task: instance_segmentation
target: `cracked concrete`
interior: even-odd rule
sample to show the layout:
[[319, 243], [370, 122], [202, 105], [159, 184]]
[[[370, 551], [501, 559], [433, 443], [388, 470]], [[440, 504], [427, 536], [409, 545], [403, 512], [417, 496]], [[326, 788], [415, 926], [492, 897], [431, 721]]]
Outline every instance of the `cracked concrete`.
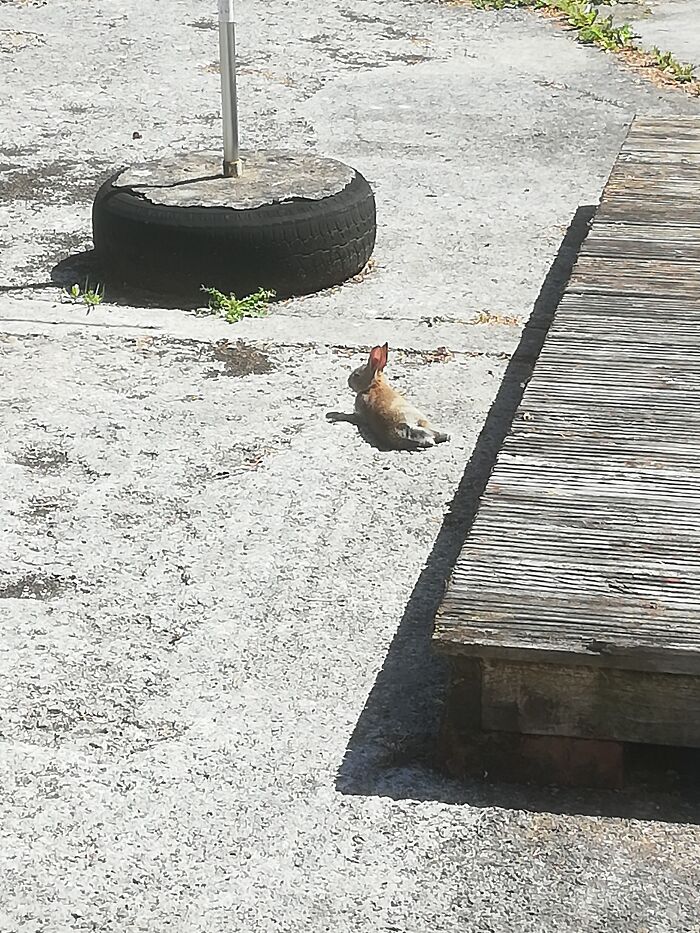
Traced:
[[[4, 487], [0, 575], [0, 743], [0, 928], [3, 933], [289, 931], [598, 931], [684, 933], [697, 930], [698, 802], [675, 789], [595, 795], [447, 783], [429, 767], [444, 673], [427, 648], [431, 617], [478, 492], [587, 222], [615, 156], [633, 113], [699, 113], [700, 102], [656, 88], [606, 54], [576, 44], [558, 25], [516, 10], [491, 14], [424, 0], [330, 0], [320, 9], [278, 0], [240, 4], [242, 145], [305, 149], [352, 164], [372, 182], [380, 226], [374, 266], [362, 279], [324, 293], [275, 305], [268, 317], [235, 325], [162, 307], [134, 307], [119, 293], [95, 310], [63, 302], [53, 277], [83, 274], [79, 253], [90, 249], [90, 195], [111, 171], [169, 154], [218, 147], [215, 5], [193, 0], [146, 4], [134, 0], [48, 3], [0, 3], [3, 30], [39, 37], [0, 54], [5, 103], [0, 116], [0, 362], [3, 372], [0, 459]], [[328, 423], [328, 411], [352, 411], [347, 375], [373, 342], [390, 342], [390, 376], [455, 438], [422, 456], [376, 450], [349, 423]]]

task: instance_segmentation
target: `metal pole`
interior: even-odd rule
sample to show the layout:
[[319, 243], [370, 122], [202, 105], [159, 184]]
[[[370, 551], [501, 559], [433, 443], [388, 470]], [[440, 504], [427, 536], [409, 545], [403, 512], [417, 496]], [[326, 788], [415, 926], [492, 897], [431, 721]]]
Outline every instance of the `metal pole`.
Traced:
[[241, 177], [243, 167], [239, 152], [239, 137], [236, 80], [236, 58], [234, 0], [219, 0], [219, 32], [222, 103], [223, 139], [224, 148], [223, 173], [225, 177]]

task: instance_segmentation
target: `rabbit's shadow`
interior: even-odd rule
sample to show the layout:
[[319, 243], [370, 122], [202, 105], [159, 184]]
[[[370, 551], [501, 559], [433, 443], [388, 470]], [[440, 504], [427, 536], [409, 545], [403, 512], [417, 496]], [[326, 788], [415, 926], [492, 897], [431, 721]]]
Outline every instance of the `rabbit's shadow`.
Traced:
[[393, 450], [393, 448], [386, 444], [382, 444], [376, 437], [367, 427], [357, 414], [334, 411], [330, 411], [326, 413], [326, 420], [332, 423], [348, 423], [353, 425], [357, 428], [358, 432], [364, 441], [376, 450], [385, 451]]

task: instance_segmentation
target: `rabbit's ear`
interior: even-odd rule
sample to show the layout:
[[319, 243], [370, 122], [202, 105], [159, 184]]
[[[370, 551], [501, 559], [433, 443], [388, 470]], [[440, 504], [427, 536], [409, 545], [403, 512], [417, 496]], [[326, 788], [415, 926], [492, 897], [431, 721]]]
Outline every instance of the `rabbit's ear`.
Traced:
[[382, 371], [386, 366], [388, 351], [388, 344], [381, 346], [374, 346], [370, 352], [369, 364], [373, 372]]

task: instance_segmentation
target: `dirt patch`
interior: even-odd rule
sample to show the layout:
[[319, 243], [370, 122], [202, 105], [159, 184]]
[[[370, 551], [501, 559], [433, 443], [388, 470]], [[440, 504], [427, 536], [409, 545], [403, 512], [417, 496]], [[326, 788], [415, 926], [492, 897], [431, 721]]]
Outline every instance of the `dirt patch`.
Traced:
[[24, 514], [26, 518], [41, 519], [50, 519], [56, 512], [72, 507], [68, 499], [53, 497], [33, 497], [30, 500]]
[[0, 185], [0, 202], [17, 200], [32, 201], [40, 200], [46, 203], [63, 203], [92, 198], [107, 170], [102, 162], [75, 163], [66, 161], [55, 161], [41, 166], [18, 168], [13, 168], [7, 172]]
[[186, 24], [190, 27], [201, 30], [217, 30], [218, 26], [217, 22], [208, 18], [202, 18]]
[[0, 599], [32, 599], [47, 600], [57, 597], [67, 590], [75, 588], [75, 577], [64, 577], [48, 574], [36, 574], [30, 573], [19, 576], [13, 576], [9, 574], [0, 574]]
[[23, 157], [30, 157], [32, 154], [32, 150], [28, 148], [15, 145], [7, 145], [9, 146], [0, 147], [0, 158], [4, 158], [8, 157], [12, 158]]
[[671, 75], [658, 66], [653, 54], [641, 48], [621, 49], [618, 54], [627, 65], [640, 74], [650, 80], [659, 88], [674, 88], [682, 90], [693, 97], [700, 97], [700, 80], [696, 77], [685, 83], [680, 83]]
[[184, 120], [183, 122], [195, 124], [203, 123], [203, 124], [211, 126], [218, 123], [221, 119], [220, 114], [216, 111], [210, 111], [212, 112], [195, 114], [191, 120]]
[[35, 33], [4, 29], [0, 31], [0, 53], [12, 53], [20, 51], [26, 48], [33, 47], [44, 44], [46, 40], [42, 35]]
[[352, 22], [360, 24], [377, 24], [386, 25], [385, 21], [378, 17], [366, 14], [360, 14], [350, 10], [340, 10], [340, 15], [344, 18]]
[[144, 353], [153, 353], [162, 358], [174, 353], [174, 362], [214, 362], [223, 364], [222, 368], [210, 369], [205, 374], [207, 378], [218, 378], [222, 376], [243, 377], [273, 372], [276, 367], [266, 351], [255, 347], [241, 340], [234, 341], [222, 340], [213, 344], [190, 339], [178, 340], [157, 340], [153, 338], [138, 338], [127, 342]]
[[234, 344], [227, 341], [222, 341], [211, 347], [212, 360], [225, 364], [223, 370], [211, 370], [206, 374], [210, 378], [217, 378], [221, 376], [241, 377], [269, 373], [275, 369], [267, 353], [247, 344], [242, 341], [238, 341]]
[[13, 456], [15, 463], [26, 468], [45, 474], [57, 473], [67, 468], [70, 462], [68, 454], [60, 448], [48, 446], [26, 448], [24, 451]]
[[326, 34], [321, 34], [304, 40], [307, 43], [317, 45], [333, 60], [353, 69], [375, 69], [387, 67], [396, 62], [411, 65], [418, 64], [432, 60], [429, 56], [413, 53], [392, 52], [377, 48], [363, 52], [355, 48], [350, 48], [339, 42], [336, 37]]
[[[161, 515], [165, 523], [177, 523], [188, 522], [193, 516], [192, 511], [188, 508], [189, 500], [184, 498], [158, 496], [146, 489], [131, 486], [121, 489], [119, 503], [123, 508], [114, 507], [110, 512], [110, 520], [115, 528], [132, 528], [141, 525], [147, 515], [151, 513]], [[157, 453], [142, 450], [141, 454], [152, 460], [157, 458]]]
[[89, 106], [81, 104], [66, 104], [63, 109], [67, 112], [76, 115], [83, 115], [95, 112], [97, 108], [93, 106]]

